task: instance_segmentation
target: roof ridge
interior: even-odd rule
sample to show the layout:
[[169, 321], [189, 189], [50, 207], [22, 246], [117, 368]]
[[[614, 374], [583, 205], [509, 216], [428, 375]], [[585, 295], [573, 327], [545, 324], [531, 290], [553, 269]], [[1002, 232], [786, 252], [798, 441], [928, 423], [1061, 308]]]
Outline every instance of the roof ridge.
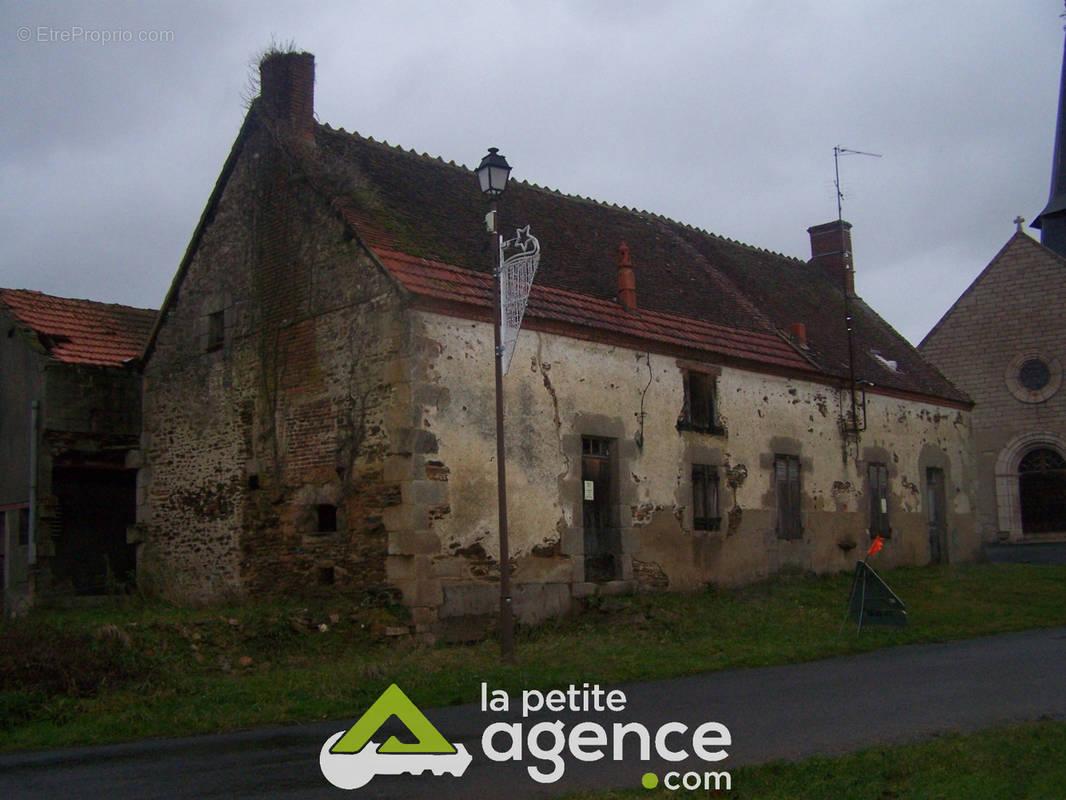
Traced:
[[329, 133], [342, 135], [355, 138], [363, 142], [397, 153], [414, 157], [429, 162], [437, 163], [457, 170], [473, 173], [472, 169], [463, 164], [458, 164], [453, 160], [445, 161], [443, 157], [439, 155], [434, 156], [425, 152], [419, 153], [413, 148], [406, 149], [401, 145], [391, 144], [385, 139], [377, 140], [372, 136], [362, 134], [355, 130], [347, 131], [343, 127], [333, 128], [327, 124], [319, 123], [319, 127]]
[[119, 308], [156, 314], [158, 309], [133, 306], [128, 304], [108, 301], [94, 300], [87, 298], [68, 297], [46, 293], [40, 290], [0, 287], [0, 294], [7, 293], [26, 295], [33, 295], [43, 298], [74, 303], [89, 304], [109, 308]]

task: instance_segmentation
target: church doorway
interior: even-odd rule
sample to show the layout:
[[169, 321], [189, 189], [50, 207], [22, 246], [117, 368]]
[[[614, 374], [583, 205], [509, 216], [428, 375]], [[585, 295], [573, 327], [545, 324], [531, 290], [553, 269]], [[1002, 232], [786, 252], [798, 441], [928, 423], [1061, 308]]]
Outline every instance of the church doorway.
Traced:
[[1060, 533], [1066, 532], [1066, 459], [1054, 449], [1044, 447], [1031, 450], [1020, 460], [1018, 473], [1022, 528], [1024, 535]]

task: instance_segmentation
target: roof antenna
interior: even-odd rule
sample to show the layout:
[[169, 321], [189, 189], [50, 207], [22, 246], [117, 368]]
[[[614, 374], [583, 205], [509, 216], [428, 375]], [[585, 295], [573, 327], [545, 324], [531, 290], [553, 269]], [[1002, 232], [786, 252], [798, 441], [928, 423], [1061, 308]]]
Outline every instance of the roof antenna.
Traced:
[[833, 147], [834, 153], [835, 184], [838, 212], [838, 222], [842, 221], [842, 203], [844, 196], [840, 187], [839, 166], [839, 156], [853, 154], [881, 158], [881, 154], [872, 153], [868, 152], [845, 148], [838, 145]]
[[[847, 339], [849, 379], [851, 414], [850, 421], [844, 420], [844, 457], [846, 462], [847, 454], [847, 434], [853, 434], [856, 438], [856, 453], [858, 453], [858, 437], [866, 427], [865, 400], [865, 389], [861, 403], [857, 397], [858, 387], [855, 371], [854, 336], [848, 276], [849, 271], [853, 272], [851, 254], [845, 246], [842, 212], [843, 194], [840, 187], [839, 168], [839, 156], [853, 154], [881, 158], [881, 154], [872, 153], [845, 148], [838, 145], [833, 147], [834, 155], [835, 183], [838, 214], [838, 232], [841, 239], [840, 250], [846, 261], [845, 268], [842, 272], [844, 281], [843, 290], [844, 316]], [[863, 412], [863, 419], [861, 425], [858, 418], [858, 410], [861, 405]]]

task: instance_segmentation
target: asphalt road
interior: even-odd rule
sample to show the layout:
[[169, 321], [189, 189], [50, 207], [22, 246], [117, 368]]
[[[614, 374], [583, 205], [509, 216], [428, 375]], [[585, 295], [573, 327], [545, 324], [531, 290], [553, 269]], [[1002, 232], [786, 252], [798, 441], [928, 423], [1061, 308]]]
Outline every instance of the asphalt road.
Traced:
[[[623, 689], [627, 699], [625, 710], [617, 713], [539, 713], [522, 720], [514, 697], [511, 714], [482, 712], [478, 704], [425, 711], [427, 716], [450, 741], [466, 745], [474, 760], [463, 776], [378, 776], [362, 789], [346, 792], [328, 785], [318, 767], [319, 748], [329, 735], [349, 727], [355, 719], [231, 734], [0, 756], [0, 798], [294, 798], [323, 797], [394, 798], [549, 798], [579, 789], [638, 786], [644, 772], [726, 771], [742, 764], [844, 752], [879, 744], [912, 741], [951, 731], [967, 731], [1045, 717], [1066, 720], [1066, 627], [939, 644], [902, 647], [799, 665], [749, 669], [673, 680], [605, 687]], [[567, 756], [562, 780], [540, 785], [529, 778], [527, 767], [548, 764], [525, 753], [525, 761], [491, 762], [485, 757], [480, 736], [489, 723], [523, 721], [525, 731], [538, 722], [558, 720], [570, 727], [581, 721], [600, 721], [610, 733], [612, 722], [641, 722], [653, 733], [666, 722], [684, 722], [691, 729], [714, 720], [727, 726], [734, 740], [727, 759], [711, 764], [692, 757], [680, 763], [630, 758], [617, 762], [608, 757], [588, 764]], [[686, 744], [684, 735], [666, 739], [672, 749]], [[502, 750], [505, 736], [495, 741]]]

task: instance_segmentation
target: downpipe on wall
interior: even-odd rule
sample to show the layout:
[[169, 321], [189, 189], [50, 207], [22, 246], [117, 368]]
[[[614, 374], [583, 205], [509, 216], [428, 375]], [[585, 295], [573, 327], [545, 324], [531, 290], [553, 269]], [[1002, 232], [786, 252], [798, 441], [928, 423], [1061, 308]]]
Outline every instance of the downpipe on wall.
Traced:
[[38, 477], [38, 439], [39, 401], [35, 399], [31, 401], [30, 417], [31, 416], [29, 458], [28, 536], [27, 561], [28, 565], [35, 565], [37, 557], [36, 540], [37, 495]]

